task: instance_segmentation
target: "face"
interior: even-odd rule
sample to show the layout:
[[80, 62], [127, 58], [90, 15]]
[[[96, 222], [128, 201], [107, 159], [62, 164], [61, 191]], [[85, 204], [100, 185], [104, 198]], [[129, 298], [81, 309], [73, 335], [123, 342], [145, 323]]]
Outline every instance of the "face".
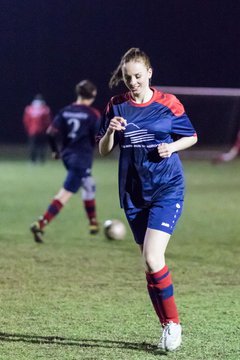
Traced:
[[131, 92], [134, 97], [138, 97], [139, 96], [144, 95], [149, 88], [149, 81], [152, 76], [152, 69], [150, 68], [148, 69], [144, 63], [145, 62], [139, 61], [131, 61], [123, 65], [122, 70], [123, 78], [124, 82], [127, 87]]

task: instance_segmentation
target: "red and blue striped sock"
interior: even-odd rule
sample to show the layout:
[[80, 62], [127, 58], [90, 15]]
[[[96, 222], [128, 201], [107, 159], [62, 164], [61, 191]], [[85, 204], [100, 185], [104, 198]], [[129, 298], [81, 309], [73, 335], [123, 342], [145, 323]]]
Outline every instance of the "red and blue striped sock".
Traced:
[[59, 213], [63, 206], [63, 205], [59, 200], [55, 199], [54, 199], [49, 206], [47, 210], [44, 214], [40, 219], [39, 221], [40, 229], [42, 229]]
[[169, 272], [168, 267], [165, 265], [163, 269], [155, 273], [147, 273], [148, 291], [155, 310], [158, 317], [160, 321], [163, 326], [171, 321], [175, 323], [179, 323], [179, 318], [177, 309], [174, 298], [174, 293], [172, 281], [171, 276]]
[[147, 283], [147, 287], [150, 298], [156, 313], [159, 319], [161, 324], [164, 324], [165, 322], [165, 318], [162, 307], [160, 306], [158, 296], [152, 283], [151, 275], [150, 273], [146, 273]]
[[84, 205], [85, 211], [90, 223], [92, 224], [92, 223], [96, 224], [97, 223], [96, 218], [96, 203], [95, 199], [91, 199], [93, 200], [84, 200]]

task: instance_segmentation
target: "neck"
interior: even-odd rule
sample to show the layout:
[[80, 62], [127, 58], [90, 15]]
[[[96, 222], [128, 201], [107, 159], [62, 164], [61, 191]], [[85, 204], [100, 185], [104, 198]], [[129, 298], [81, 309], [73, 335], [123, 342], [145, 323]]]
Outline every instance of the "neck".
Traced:
[[79, 105], [83, 105], [90, 106], [90, 102], [91, 103], [89, 99], [85, 99], [81, 97], [78, 97], [75, 102], [75, 104]]
[[144, 94], [135, 95], [135, 97], [133, 94], [131, 95], [133, 99], [136, 103], [145, 103], [151, 100], [153, 94], [153, 90], [150, 88], [148, 88]]

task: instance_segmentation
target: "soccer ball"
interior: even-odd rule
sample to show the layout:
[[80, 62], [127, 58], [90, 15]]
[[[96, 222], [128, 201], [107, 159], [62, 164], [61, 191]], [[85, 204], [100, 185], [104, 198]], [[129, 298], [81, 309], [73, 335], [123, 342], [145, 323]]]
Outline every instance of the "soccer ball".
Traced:
[[126, 234], [126, 228], [124, 224], [120, 220], [114, 219], [110, 219], [112, 220], [106, 220], [103, 225], [104, 231], [105, 236], [110, 240], [122, 240], [125, 238]]

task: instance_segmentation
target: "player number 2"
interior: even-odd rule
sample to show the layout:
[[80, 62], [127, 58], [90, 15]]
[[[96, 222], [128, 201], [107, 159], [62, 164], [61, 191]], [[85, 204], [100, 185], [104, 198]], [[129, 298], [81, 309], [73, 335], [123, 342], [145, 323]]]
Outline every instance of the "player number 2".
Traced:
[[78, 119], [74, 118], [70, 118], [70, 120], [69, 118], [67, 122], [68, 124], [68, 125], [72, 126], [71, 130], [68, 135], [68, 137], [73, 139], [76, 138], [77, 134], [76, 134], [78, 130], [80, 127], [80, 121]]

